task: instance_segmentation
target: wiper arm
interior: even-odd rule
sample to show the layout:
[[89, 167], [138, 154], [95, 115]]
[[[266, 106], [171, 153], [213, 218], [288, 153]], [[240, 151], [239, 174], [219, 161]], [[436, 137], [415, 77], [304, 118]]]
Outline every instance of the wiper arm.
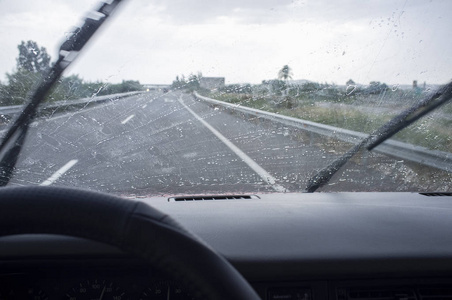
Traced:
[[444, 86], [434, 93], [428, 96], [423, 100], [404, 111], [376, 130], [364, 139], [326, 167], [321, 170], [315, 175], [308, 180], [308, 184], [304, 192], [312, 193], [327, 183], [340, 168], [344, 165], [357, 153], [362, 149], [365, 148], [370, 151], [383, 142], [398, 132], [445, 103], [452, 99], [452, 81], [450, 83]]
[[28, 102], [21, 113], [9, 128], [4, 137], [0, 146], [0, 186], [6, 186], [11, 178], [18, 158], [26, 137], [27, 132], [30, 124], [36, 115], [39, 106], [67, 67], [71, 64], [85, 45], [97, 30], [110, 15], [116, 7], [122, 0], [114, 0], [107, 3], [102, 3], [100, 7], [84, 20], [84, 24], [80, 27], [75, 29], [72, 34], [60, 47], [58, 60], [53, 65], [45, 74], [29, 98]]

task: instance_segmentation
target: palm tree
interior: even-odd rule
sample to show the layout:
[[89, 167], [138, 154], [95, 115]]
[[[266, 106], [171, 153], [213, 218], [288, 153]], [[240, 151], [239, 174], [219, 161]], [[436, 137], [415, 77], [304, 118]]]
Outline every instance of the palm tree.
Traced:
[[288, 65], [284, 65], [282, 69], [278, 72], [278, 79], [284, 79], [282, 80], [287, 81], [288, 79], [292, 79], [292, 71], [291, 69]]
[[291, 69], [288, 65], [284, 65], [280, 71], [278, 73], [278, 79], [282, 79], [285, 81], [284, 85], [284, 89], [282, 92], [283, 97], [286, 104], [287, 108], [291, 109], [295, 106], [294, 99], [288, 95], [288, 90], [287, 81], [288, 79], [292, 79], [292, 73]]

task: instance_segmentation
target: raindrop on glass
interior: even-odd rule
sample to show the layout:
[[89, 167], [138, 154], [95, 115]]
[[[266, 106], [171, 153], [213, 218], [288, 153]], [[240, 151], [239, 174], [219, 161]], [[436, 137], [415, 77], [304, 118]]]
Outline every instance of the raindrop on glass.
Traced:
[[352, 94], [356, 89], [356, 85], [348, 85], [346, 89], [346, 95], [348, 96]]

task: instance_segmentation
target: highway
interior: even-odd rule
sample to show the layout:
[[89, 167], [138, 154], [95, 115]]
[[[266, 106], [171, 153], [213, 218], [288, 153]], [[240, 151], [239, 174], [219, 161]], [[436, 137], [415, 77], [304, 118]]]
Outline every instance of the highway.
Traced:
[[[14, 176], [9, 185], [57, 185], [90, 189], [126, 196], [134, 195], [139, 196], [195, 194], [290, 192], [300, 192], [305, 188], [308, 178], [349, 148], [349, 144], [317, 135], [254, 119], [249, 120], [194, 99], [192, 95], [181, 92], [162, 93], [150, 92], [85, 109], [56, 115], [46, 119], [38, 119], [32, 124]], [[416, 166], [408, 166], [397, 160], [377, 154], [369, 153], [354, 159], [345, 166], [322, 191], [410, 191], [425, 190], [426, 186], [420, 186], [421, 180], [416, 180]], [[449, 184], [450, 177], [440, 173], [431, 183], [427, 182], [429, 189]]]

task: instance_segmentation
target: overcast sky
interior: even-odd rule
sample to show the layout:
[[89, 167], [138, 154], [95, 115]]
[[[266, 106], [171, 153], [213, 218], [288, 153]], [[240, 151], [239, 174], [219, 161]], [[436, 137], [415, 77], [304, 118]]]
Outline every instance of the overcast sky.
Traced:
[[[276, 79], [279, 69], [287, 63], [293, 71], [293, 79], [306, 79], [314, 81], [344, 84], [350, 78], [357, 82], [366, 84], [373, 80], [394, 84], [409, 84], [414, 80], [430, 83], [445, 83], [452, 79], [452, 40], [449, 35], [452, 24], [452, 1], [412, 1], [408, 0], [366, 1], [284, 0], [194, 0], [124, 0], [120, 8], [66, 74], [76, 73], [86, 80], [97, 80], [118, 82], [124, 79], [138, 80], [142, 83], [171, 83], [176, 75], [201, 72], [205, 76], [224, 76], [227, 83], [259, 83], [264, 79]], [[67, 33], [73, 26], [78, 24], [87, 11], [97, 6], [98, 1], [88, 0], [0, 0], [0, 81], [5, 82], [5, 73], [14, 71], [18, 53], [17, 46], [23, 40], [32, 40], [45, 47], [54, 60], [59, 46]]]

